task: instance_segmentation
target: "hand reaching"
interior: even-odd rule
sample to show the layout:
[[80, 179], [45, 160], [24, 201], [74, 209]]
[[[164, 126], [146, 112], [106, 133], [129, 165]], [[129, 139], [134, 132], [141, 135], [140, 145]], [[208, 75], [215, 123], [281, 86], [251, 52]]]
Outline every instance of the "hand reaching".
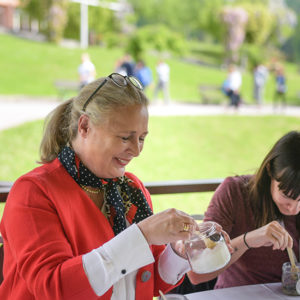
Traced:
[[190, 216], [182, 211], [171, 208], [151, 216], [138, 223], [140, 229], [144, 235], [149, 244], [160, 245], [178, 241], [179, 240], [185, 240], [189, 239], [191, 235], [197, 227], [196, 221]]
[[273, 246], [273, 250], [279, 249], [282, 250], [286, 249], [288, 247], [292, 248], [293, 244], [292, 238], [286, 230], [276, 221], [272, 221], [266, 225], [257, 229], [247, 233], [246, 240], [248, 245], [253, 248], [256, 248], [264, 246]]

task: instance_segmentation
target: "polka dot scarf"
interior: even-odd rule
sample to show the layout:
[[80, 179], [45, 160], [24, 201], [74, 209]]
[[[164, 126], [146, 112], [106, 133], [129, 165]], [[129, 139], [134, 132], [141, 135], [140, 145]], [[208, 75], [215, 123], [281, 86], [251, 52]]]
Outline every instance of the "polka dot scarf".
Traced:
[[134, 182], [125, 176], [111, 179], [105, 179], [99, 178], [84, 166], [76, 154], [71, 148], [66, 146], [62, 150], [57, 157], [74, 180], [80, 185], [90, 186], [96, 188], [100, 188], [104, 189], [107, 216], [115, 234], [116, 235], [125, 229], [126, 229], [126, 218], [129, 223], [137, 223], [151, 215], [152, 215], [152, 211], [142, 191], [138, 188]]

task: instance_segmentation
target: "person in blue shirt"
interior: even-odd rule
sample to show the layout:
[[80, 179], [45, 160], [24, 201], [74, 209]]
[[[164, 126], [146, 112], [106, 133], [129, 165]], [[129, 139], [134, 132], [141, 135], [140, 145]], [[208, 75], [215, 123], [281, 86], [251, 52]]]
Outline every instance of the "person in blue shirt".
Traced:
[[275, 75], [276, 85], [276, 89], [274, 97], [273, 106], [275, 109], [280, 103], [284, 108], [286, 105], [286, 89], [287, 91], [286, 82], [286, 78], [285, 76], [283, 67], [279, 67], [276, 71]]
[[142, 83], [144, 90], [151, 84], [153, 80], [152, 75], [151, 69], [147, 66], [143, 60], [139, 60], [136, 65], [134, 76], [139, 79], [140, 82]]

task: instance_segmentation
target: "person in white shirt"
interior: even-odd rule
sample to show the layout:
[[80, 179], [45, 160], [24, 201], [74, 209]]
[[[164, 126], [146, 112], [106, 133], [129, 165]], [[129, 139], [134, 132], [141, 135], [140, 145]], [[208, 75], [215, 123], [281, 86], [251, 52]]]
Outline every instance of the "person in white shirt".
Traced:
[[161, 90], [162, 91], [165, 105], [170, 103], [169, 90], [170, 69], [169, 65], [163, 60], [159, 60], [159, 61], [156, 68], [157, 77], [157, 81], [154, 92], [154, 98], [156, 102], [157, 100], [158, 94]]
[[240, 90], [242, 83], [242, 77], [241, 73], [235, 65], [230, 65], [228, 69], [227, 85], [226, 88], [227, 90], [227, 94], [230, 100], [230, 106], [232, 106], [236, 108], [239, 106], [241, 101], [240, 96]]
[[83, 53], [81, 57], [81, 63], [78, 68], [79, 79], [80, 83], [80, 88], [82, 88], [86, 85], [95, 80], [96, 74], [96, 70], [94, 65], [91, 61], [88, 53]]

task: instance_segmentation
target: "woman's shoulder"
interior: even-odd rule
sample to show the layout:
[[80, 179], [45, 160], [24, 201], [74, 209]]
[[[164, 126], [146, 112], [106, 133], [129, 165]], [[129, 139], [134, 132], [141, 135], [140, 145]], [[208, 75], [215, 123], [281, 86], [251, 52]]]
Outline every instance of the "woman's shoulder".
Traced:
[[60, 177], [61, 179], [61, 174], [56, 173], [61, 171], [59, 170], [64, 170], [63, 166], [61, 164], [58, 159], [56, 159], [48, 163], [43, 164], [37, 167], [25, 174], [19, 177], [14, 184], [15, 185], [19, 185], [26, 182], [28, 183], [31, 182], [36, 184], [39, 185], [45, 186], [51, 177], [56, 178]]
[[242, 189], [246, 187], [253, 175], [239, 175], [235, 176], [232, 176], [226, 177], [222, 183], [223, 188], [224, 187], [231, 188]]

